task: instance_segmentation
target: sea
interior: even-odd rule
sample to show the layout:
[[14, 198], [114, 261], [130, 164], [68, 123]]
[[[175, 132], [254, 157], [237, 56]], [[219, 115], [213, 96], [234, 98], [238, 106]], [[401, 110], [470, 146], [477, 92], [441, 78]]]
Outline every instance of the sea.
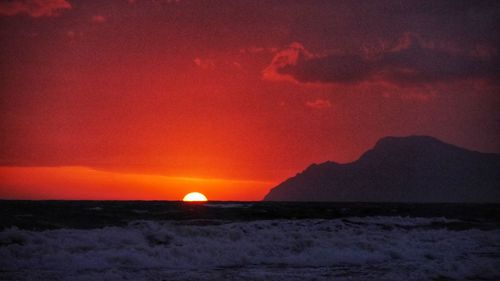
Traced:
[[272, 280], [500, 280], [500, 204], [461, 204], [355, 203], [322, 202], [318, 203], [280, 202], [222, 202], [190, 203], [175, 201], [18, 201], [0, 200], [0, 280]]

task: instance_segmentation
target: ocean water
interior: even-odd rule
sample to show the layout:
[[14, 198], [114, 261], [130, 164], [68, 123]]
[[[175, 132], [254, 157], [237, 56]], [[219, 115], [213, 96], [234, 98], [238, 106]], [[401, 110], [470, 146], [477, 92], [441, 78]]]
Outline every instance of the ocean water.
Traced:
[[500, 205], [448, 204], [337, 203], [220, 202], [210, 202], [203, 204], [157, 201], [0, 201], [0, 280], [500, 280]]

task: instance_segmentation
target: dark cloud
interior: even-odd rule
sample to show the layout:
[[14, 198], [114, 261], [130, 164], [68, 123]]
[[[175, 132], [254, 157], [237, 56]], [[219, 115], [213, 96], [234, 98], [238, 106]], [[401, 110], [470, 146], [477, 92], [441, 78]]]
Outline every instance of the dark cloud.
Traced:
[[473, 79], [485, 79], [491, 82], [497, 82], [500, 65], [499, 59], [500, 41], [500, 1], [430, 1], [382, 0], [380, 1], [318, 1], [310, 5], [304, 4], [301, 10], [308, 12], [298, 13], [290, 25], [289, 42], [297, 41], [301, 43], [278, 52], [270, 64], [263, 72], [263, 77], [268, 80], [284, 80], [302, 83], [327, 83], [351, 85], [369, 81], [382, 81], [392, 83], [399, 86]]
[[301, 55], [299, 57], [296, 64], [288, 64], [275, 70], [280, 74], [290, 75], [300, 82], [318, 82], [341, 83], [356, 83], [370, 78], [374, 72], [374, 64], [356, 55], [351, 55], [334, 55], [308, 59]]
[[54, 16], [57, 15], [60, 10], [66, 9], [70, 9], [71, 5], [65, 0], [20, 0], [16, 1], [4, 1], [0, 2], [0, 15], [7, 16], [14, 16], [20, 14], [26, 14], [32, 17]]
[[472, 54], [455, 54], [440, 50], [425, 48], [416, 44], [412, 44], [409, 48], [396, 52], [387, 53], [373, 63], [374, 73], [379, 73], [388, 80], [398, 84], [415, 84], [445, 81], [476, 79], [485, 79], [492, 80], [499, 77], [500, 62], [497, 55], [491, 58], [485, 57], [479, 57]]
[[499, 79], [500, 61], [496, 47], [480, 47], [470, 50], [466, 50], [451, 47], [449, 44], [439, 43], [422, 39], [419, 35], [411, 34], [404, 34], [397, 43], [390, 46], [382, 46], [377, 50], [319, 55], [310, 54], [305, 48], [299, 48], [292, 46], [278, 53], [273, 61], [264, 72], [264, 78], [271, 80], [281, 80], [285, 77], [303, 83], [327, 83], [354, 84], [369, 81], [383, 81], [402, 86], [411, 86], [428, 83], [475, 79], [485, 79], [493, 81]]

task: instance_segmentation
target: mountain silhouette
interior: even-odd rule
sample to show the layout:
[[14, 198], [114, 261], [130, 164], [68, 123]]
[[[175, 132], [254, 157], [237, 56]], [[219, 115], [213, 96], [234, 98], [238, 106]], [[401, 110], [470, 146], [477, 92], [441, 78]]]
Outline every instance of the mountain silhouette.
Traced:
[[313, 164], [302, 172], [273, 188], [265, 197], [264, 201], [350, 201], [373, 202], [500, 202], [500, 154], [484, 153], [468, 150], [449, 144], [428, 136], [411, 136], [407, 137], [387, 137], [380, 139], [372, 149], [366, 152], [356, 162], [341, 164], [329, 161], [321, 164]]

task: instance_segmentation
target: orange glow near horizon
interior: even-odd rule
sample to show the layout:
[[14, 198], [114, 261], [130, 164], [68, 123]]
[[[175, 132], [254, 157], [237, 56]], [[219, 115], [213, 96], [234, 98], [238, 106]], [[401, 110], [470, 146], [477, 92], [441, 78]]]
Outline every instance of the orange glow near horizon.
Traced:
[[177, 200], [193, 190], [208, 194], [213, 194], [213, 200], [223, 200], [254, 201], [262, 199], [274, 183], [263, 181], [243, 180], [212, 178], [180, 177], [144, 174], [122, 173], [96, 170], [85, 167], [0, 167], [0, 198], [4, 199], [69, 200]]

